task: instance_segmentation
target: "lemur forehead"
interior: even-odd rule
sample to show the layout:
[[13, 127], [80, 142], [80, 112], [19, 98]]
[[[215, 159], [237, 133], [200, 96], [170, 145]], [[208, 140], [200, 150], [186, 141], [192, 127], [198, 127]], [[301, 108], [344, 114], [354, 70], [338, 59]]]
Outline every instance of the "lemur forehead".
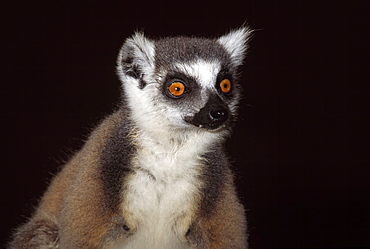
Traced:
[[204, 88], [208, 87], [213, 86], [216, 80], [217, 76], [221, 69], [221, 63], [218, 61], [208, 61], [202, 60], [198, 60], [190, 63], [176, 63], [175, 66], [175, 70], [186, 75], [191, 78], [196, 79], [197, 83], [199, 84]]

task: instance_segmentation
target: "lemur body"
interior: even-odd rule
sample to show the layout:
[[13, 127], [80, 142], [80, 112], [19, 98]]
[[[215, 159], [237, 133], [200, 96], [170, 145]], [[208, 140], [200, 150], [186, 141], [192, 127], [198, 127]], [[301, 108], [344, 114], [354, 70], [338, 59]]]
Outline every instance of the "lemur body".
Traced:
[[31, 219], [17, 230], [8, 248], [52, 248], [161, 249], [247, 248], [244, 210], [237, 197], [229, 164], [222, 144], [230, 132], [230, 125], [235, 117], [239, 94], [237, 82], [237, 69], [243, 61], [249, 32], [245, 27], [215, 39], [177, 37], [151, 40], [138, 33], [125, 42], [118, 57], [118, 74], [123, 84], [123, 99], [120, 109], [104, 120], [93, 132], [84, 146], [53, 180]]

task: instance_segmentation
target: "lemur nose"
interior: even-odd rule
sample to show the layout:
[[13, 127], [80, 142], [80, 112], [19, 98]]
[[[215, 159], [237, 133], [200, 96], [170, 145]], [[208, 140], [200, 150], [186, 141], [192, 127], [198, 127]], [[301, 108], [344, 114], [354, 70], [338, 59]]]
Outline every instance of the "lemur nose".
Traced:
[[218, 95], [211, 95], [208, 101], [204, 107], [200, 109], [200, 111], [193, 116], [189, 116], [184, 120], [198, 127], [213, 130], [218, 128], [224, 124], [228, 119], [230, 114], [228, 110], [228, 107]]
[[227, 120], [228, 116], [228, 114], [227, 110], [223, 109], [217, 109], [215, 110], [211, 110], [210, 113], [209, 113], [212, 120], [218, 122], [222, 122], [226, 120]]

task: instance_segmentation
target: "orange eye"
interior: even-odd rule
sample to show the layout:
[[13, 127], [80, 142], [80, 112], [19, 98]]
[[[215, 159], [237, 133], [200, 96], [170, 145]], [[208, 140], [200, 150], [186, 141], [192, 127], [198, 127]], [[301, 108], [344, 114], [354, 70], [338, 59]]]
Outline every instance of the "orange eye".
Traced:
[[185, 91], [185, 85], [179, 82], [175, 82], [171, 84], [168, 89], [171, 94], [175, 96], [179, 96], [183, 95], [183, 94]]
[[231, 84], [230, 80], [226, 79], [225, 79], [221, 81], [220, 84], [220, 88], [222, 92], [226, 93], [230, 92], [231, 88]]

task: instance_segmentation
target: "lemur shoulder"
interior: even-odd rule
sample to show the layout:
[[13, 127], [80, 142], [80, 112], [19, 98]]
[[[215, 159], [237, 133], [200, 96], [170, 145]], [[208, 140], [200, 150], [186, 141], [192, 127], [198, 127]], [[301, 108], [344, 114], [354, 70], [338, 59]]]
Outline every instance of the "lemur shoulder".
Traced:
[[229, 162], [224, 150], [224, 141], [229, 135], [237, 114], [237, 106], [240, 97], [239, 70], [245, 56], [251, 31], [244, 26], [215, 39], [186, 37], [169, 37], [151, 40], [138, 32], [126, 40], [120, 51], [117, 61], [117, 71], [122, 84], [122, 102], [119, 109], [103, 121], [92, 133], [84, 146], [63, 168], [60, 173], [56, 175], [31, 218], [16, 230], [8, 248], [65, 248], [144, 249], [191, 249], [247, 248], [247, 229], [244, 209], [237, 197]]

